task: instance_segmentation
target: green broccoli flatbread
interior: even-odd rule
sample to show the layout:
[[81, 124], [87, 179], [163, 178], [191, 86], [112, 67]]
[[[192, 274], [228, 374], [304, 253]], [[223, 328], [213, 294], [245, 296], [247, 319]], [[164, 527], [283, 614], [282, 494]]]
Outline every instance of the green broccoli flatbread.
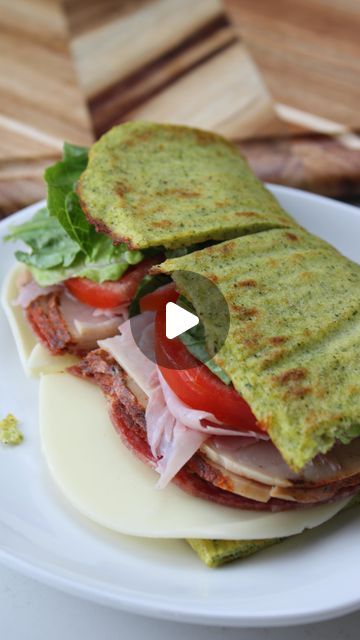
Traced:
[[82, 207], [89, 219], [102, 231], [108, 232], [116, 242], [124, 241], [132, 248], [142, 249], [159, 246], [174, 248], [211, 240], [222, 240], [267, 229], [295, 225], [276, 200], [254, 175], [234, 144], [213, 133], [181, 126], [155, 124], [147, 122], [130, 122], [113, 128], [91, 147], [87, 168], [79, 179], [78, 190]]
[[[269, 547], [279, 543], [289, 538], [275, 538], [277, 539], [254, 540], [237, 541], [227, 540], [212, 540], [192, 539], [186, 540], [204, 563], [210, 567], [217, 567], [225, 563], [245, 558]], [[342, 512], [346, 511], [352, 508], [360, 505], [360, 494], [358, 494], [343, 508]]]
[[234, 386], [250, 405], [258, 421], [263, 424], [285, 461], [297, 472], [319, 453], [327, 453], [337, 440], [346, 443], [360, 434], [360, 266], [347, 259], [326, 243], [300, 229], [290, 230], [277, 229], [225, 242], [179, 258], [165, 261], [159, 268], [163, 273], [171, 274], [179, 289], [194, 306], [198, 314], [203, 320], [211, 353], [211, 328], [216, 325], [217, 311], [207, 297], [197, 295], [194, 277], [186, 278], [186, 272], [200, 274], [216, 282], [228, 305], [230, 313], [230, 329], [224, 345], [213, 359], [230, 378]]

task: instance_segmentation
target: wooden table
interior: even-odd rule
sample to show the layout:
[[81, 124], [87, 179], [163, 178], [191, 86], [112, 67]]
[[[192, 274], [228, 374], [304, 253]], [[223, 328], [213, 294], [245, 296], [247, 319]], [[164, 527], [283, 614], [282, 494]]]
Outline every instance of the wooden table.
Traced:
[[183, 123], [215, 130], [237, 141], [258, 175], [267, 180], [347, 198], [359, 194], [360, 156], [360, 139], [356, 132], [360, 129], [360, 71], [359, 6], [351, 0], [256, 0], [227, 0], [224, 6], [218, 0], [21, 0], [0, 0], [0, 215], [6, 215], [44, 196], [43, 169], [60, 156], [63, 139], [86, 145], [114, 124], [134, 118]]

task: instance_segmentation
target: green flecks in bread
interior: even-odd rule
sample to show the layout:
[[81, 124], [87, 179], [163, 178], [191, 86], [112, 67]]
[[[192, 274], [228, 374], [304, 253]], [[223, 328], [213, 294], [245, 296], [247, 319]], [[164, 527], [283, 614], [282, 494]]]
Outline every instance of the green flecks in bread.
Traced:
[[[214, 540], [188, 539], [187, 541], [205, 564], [210, 567], [217, 567], [223, 564], [236, 560], [240, 560], [281, 542], [288, 538], [277, 538], [273, 539], [236, 541], [228, 540]], [[343, 508], [342, 512], [346, 511], [352, 508], [360, 505], [360, 494], [358, 494]]]
[[192, 302], [199, 316], [203, 318], [211, 349], [212, 318], [218, 313], [204, 297], [197, 297], [197, 292], [191, 286], [192, 279], [184, 276], [181, 270], [198, 273], [216, 282], [227, 302], [230, 312], [230, 329], [224, 345], [214, 359], [230, 378], [234, 386], [250, 405], [256, 417], [266, 428], [286, 462], [297, 472], [317, 454], [327, 452], [337, 440], [347, 442], [360, 434], [360, 266], [347, 259], [326, 243], [300, 229], [277, 229], [225, 242], [161, 264], [160, 271], [172, 274], [180, 291]]
[[296, 225], [252, 172], [235, 146], [220, 136], [213, 133], [181, 126], [155, 124], [147, 122], [130, 122], [113, 128], [94, 144], [90, 150], [88, 166], [80, 178], [78, 191], [83, 209], [99, 229], [109, 232], [115, 241], [125, 241], [133, 248], [143, 249], [160, 245], [169, 249], [209, 240], [221, 240], [270, 228]]

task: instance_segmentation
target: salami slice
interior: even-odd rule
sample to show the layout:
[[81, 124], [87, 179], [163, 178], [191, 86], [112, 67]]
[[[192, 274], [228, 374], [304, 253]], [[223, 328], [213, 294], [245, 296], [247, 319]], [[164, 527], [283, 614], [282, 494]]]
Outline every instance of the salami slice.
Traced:
[[44, 346], [50, 351], [52, 355], [61, 355], [67, 353], [72, 353], [78, 355], [83, 355], [84, 351], [80, 350], [71, 335], [61, 312], [60, 299], [60, 293], [53, 292], [48, 294], [38, 297], [29, 304], [25, 310], [26, 317], [34, 332]]

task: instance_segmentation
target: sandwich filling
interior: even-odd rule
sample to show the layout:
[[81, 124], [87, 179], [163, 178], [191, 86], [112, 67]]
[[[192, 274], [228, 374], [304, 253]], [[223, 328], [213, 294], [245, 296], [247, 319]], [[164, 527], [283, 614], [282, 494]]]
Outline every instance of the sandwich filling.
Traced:
[[[147, 357], [135, 343], [129, 321], [120, 328], [121, 335], [98, 343], [102, 350], [94, 352], [91, 360], [72, 370], [74, 374], [87, 376], [102, 386], [97, 366], [106, 352], [116, 364], [115, 387], [127, 388], [137, 408], [138, 431], [146, 445], [147, 457], [160, 475], [158, 486], [163, 487], [185, 469], [211, 487], [211, 499], [226, 499], [242, 508], [287, 509], [331, 501], [359, 491], [360, 481], [359, 395], [357, 387], [360, 372], [358, 313], [360, 309], [360, 267], [340, 255], [334, 248], [302, 230], [275, 229], [222, 243], [163, 263], [152, 270], [172, 276], [175, 284], [142, 299], [140, 308], [149, 310], [131, 321], [141, 322]], [[220, 371], [211, 370], [210, 363], [197, 361], [186, 347], [187, 342], [164, 337], [164, 303], [176, 300], [180, 293], [193, 305], [205, 328], [205, 346]], [[199, 291], [194, 273], [216, 282], [229, 307], [230, 325], [228, 336], [218, 352], [214, 348], [214, 329], [219, 312], [208, 297]], [[113, 420], [118, 427], [117, 413], [112, 410]], [[172, 368], [175, 362], [181, 370]]]
[[[76, 298], [73, 292], [73, 282], [65, 281], [52, 286], [40, 287], [34, 280], [29, 271], [23, 271], [18, 278], [18, 295], [13, 304], [22, 306], [25, 317], [38, 339], [52, 355], [60, 355], [70, 353], [77, 355], [83, 355], [97, 346], [97, 341], [115, 335], [120, 324], [127, 319], [130, 304], [140, 282], [147, 274], [151, 266], [157, 262], [158, 257], [144, 259], [139, 265], [130, 269], [120, 282], [110, 282], [98, 287], [95, 283], [87, 284], [88, 293], [84, 284], [80, 282], [80, 295]], [[109, 307], [97, 306], [102, 300], [106, 294], [106, 287], [109, 295], [120, 303]], [[83, 303], [81, 298], [89, 301]], [[81, 294], [85, 290], [85, 296]]]
[[[172, 390], [166, 382], [159, 367], [135, 344], [129, 320], [120, 327], [121, 335], [99, 342], [100, 348], [92, 352], [78, 364], [70, 369], [71, 373], [89, 379], [100, 386], [108, 400], [111, 418], [123, 440], [142, 460], [155, 468], [160, 476], [158, 487], [163, 489], [171, 480], [194, 495], [236, 508], [277, 511], [324, 503], [352, 495], [360, 489], [360, 439], [353, 442], [351, 448], [340, 444], [335, 446], [329, 454], [318, 456], [299, 473], [295, 473], [284, 461], [265, 431], [242, 431], [237, 427], [223, 423], [213, 414], [188, 407]], [[147, 350], [155, 348], [154, 314], [146, 312], [131, 321], [140, 323]]]

